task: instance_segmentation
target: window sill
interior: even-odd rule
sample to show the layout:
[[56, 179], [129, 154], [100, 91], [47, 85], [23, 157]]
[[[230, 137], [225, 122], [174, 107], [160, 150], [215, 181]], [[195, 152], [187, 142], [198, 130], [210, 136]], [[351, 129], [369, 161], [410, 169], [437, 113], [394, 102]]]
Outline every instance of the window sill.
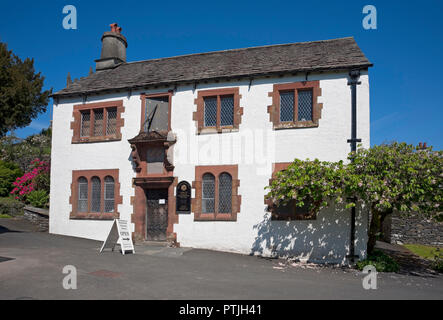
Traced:
[[199, 135], [212, 134], [228, 133], [233, 132], [238, 132], [239, 130], [238, 128], [228, 127], [223, 127], [218, 129], [216, 128], [205, 128], [201, 129], [198, 133]]
[[121, 141], [121, 137], [113, 136], [101, 136], [99, 137], [86, 137], [76, 138], [72, 140], [72, 144], [91, 143], [103, 142], [120, 141]]
[[272, 214], [271, 219], [271, 221], [311, 221], [316, 220], [316, 214], [305, 215], [301, 214], [289, 217], [287, 216], [281, 216], [281, 217], [275, 214]]
[[198, 216], [194, 216], [194, 221], [237, 221], [236, 215], [230, 214], [218, 214], [216, 215], [212, 213], [203, 213], [205, 214], [201, 214]]
[[293, 122], [281, 123], [274, 125], [273, 129], [276, 130], [292, 129], [303, 128], [315, 128], [319, 127], [319, 124], [311, 121], [306, 121], [302, 122]]
[[102, 212], [93, 212], [95, 213], [90, 212], [87, 212], [83, 213], [71, 213], [70, 215], [70, 219], [73, 220], [110, 220], [119, 219], [120, 216], [118, 212], [117, 213], [113, 212], [104, 213]]

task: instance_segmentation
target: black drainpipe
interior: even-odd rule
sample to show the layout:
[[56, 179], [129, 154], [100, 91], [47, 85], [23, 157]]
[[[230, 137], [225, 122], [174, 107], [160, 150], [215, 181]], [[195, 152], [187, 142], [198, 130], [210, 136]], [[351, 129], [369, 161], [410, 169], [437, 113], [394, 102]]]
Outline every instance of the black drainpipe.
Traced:
[[[360, 70], [353, 70], [349, 72], [350, 80], [347, 84], [351, 86], [351, 95], [352, 99], [351, 104], [351, 139], [346, 140], [351, 146], [351, 152], [355, 152], [357, 148], [357, 143], [362, 141], [361, 139], [357, 139], [357, 85], [362, 84], [359, 80], [360, 74]], [[349, 260], [353, 263], [355, 258], [359, 258], [359, 256], [355, 254], [355, 228], [356, 212], [355, 207], [351, 207], [351, 223], [350, 246], [350, 254], [346, 257], [351, 259]]]

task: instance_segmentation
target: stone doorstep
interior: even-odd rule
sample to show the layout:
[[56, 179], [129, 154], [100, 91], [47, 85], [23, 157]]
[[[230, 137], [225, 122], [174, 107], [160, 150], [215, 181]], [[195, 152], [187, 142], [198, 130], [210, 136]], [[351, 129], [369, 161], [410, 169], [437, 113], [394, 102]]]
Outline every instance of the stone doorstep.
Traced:
[[171, 243], [167, 241], [151, 241], [145, 240], [136, 243], [137, 246], [157, 247], [170, 247]]

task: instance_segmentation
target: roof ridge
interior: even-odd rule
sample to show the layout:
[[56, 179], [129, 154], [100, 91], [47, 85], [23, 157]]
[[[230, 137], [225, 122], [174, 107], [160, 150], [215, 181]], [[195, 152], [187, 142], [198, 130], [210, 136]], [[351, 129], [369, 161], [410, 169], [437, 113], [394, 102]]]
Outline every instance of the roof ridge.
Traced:
[[350, 39], [354, 39], [353, 35], [347, 37], [335, 38], [331, 39], [311, 41], [306, 41], [290, 43], [278, 44], [250, 47], [230, 49], [221, 50], [204, 52], [200, 53], [196, 53], [186, 54], [168, 57], [149, 59], [141, 60], [137, 61], [133, 61], [122, 64], [114, 69], [118, 69], [121, 66], [139, 63], [144, 63], [149, 61], [153, 61], [173, 59], [181, 57], [195, 56], [204, 55], [208, 55], [217, 53], [232, 52], [243, 51], [255, 49], [284, 46], [306, 44], [315, 43], [330, 42], [340, 40]]

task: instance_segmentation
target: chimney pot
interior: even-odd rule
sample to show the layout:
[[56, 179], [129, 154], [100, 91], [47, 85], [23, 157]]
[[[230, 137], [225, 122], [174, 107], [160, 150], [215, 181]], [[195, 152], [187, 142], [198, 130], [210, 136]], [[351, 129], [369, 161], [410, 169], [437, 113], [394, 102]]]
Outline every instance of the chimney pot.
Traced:
[[116, 23], [112, 23], [111, 25], [110, 23], [111, 31], [112, 32], [116, 32], [116, 31], [118, 24]]

